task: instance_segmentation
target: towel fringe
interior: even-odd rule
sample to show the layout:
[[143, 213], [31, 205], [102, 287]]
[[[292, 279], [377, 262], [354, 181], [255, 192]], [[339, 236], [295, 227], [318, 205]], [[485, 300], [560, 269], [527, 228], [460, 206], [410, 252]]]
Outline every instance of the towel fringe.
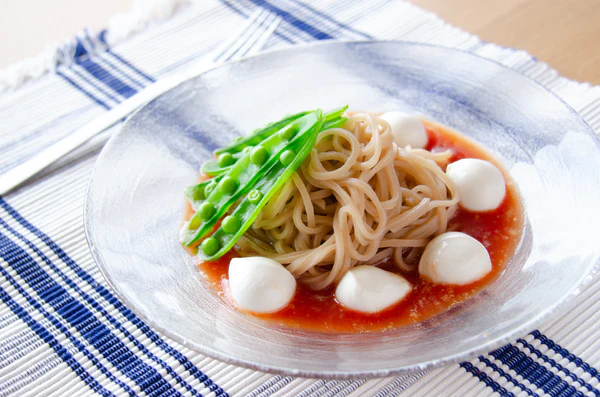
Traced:
[[65, 41], [50, 43], [36, 56], [23, 59], [0, 70], [0, 93], [14, 90], [29, 81], [35, 80], [50, 72], [54, 71], [60, 66], [68, 66], [82, 59], [96, 55], [157, 23], [168, 19], [175, 14], [185, 5], [192, 2], [190, 0], [134, 0], [129, 11], [114, 15], [109, 21], [106, 29], [97, 33], [91, 29], [87, 28], [83, 30], [74, 37]]

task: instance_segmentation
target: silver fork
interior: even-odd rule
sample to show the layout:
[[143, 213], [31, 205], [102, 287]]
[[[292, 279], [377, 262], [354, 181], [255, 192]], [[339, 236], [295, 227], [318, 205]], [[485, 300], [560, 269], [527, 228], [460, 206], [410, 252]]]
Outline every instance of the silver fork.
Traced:
[[172, 88], [189, 79], [195, 77], [214, 66], [223, 62], [237, 60], [243, 57], [255, 54], [261, 50], [267, 40], [273, 33], [282, 19], [269, 11], [259, 9], [251, 15], [247, 22], [233, 35], [210, 54], [182, 70], [158, 80], [122, 102], [99, 117], [86, 124], [71, 134], [45, 149], [35, 156], [0, 176], [0, 195], [3, 195], [49, 166], [89, 140], [96, 135], [119, 122], [138, 108]]

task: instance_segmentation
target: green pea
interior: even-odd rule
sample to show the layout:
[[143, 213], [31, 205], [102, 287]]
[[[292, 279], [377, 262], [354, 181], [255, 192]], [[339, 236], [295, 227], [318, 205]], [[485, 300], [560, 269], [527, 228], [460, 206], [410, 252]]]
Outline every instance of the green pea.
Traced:
[[261, 146], [257, 146], [252, 152], [250, 158], [252, 163], [256, 165], [260, 165], [264, 163], [266, 160], [268, 156], [268, 152], [265, 148]]
[[241, 223], [238, 217], [229, 215], [231, 216], [229, 216], [225, 217], [222, 222], [221, 227], [224, 232], [230, 234], [234, 233], [240, 228], [241, 224]]
[[219, 167], [223, 168], [231, 165], [235, 162], [235, 158], [229, 153], [223, 153], [223, 154], [219, 156], [218, 161]]
[[298, 131], [298, 127], [294, 124], [290, 124], [287, 128], [283, 129], [280, 133], [281, 138], [285, 140], [289, 140], [293, 138]]
[[248, 200], [253, 204], [257, 204], [261, 200], [263, 195], [259, 190], [255, 189], [248, 193]]
[[234, 179], [231, 177], [227, 176], [222, 179], [219, 185], [219, 189], [222, 193], [230, 195], [234, 193], [236, 190], [238, 186], [238, 182]]
[[285, 150], [280, 156], [280, 162], [285, 166], [287, 166], [292, 163], [296, 155], [296, 153], [292, 150]]
[[205, 186], [204, 191], [204, 195], [207, 196], [216, 188], [217, 184], [213, 179], [212, 181]]
[[200, 185], [194, 192], [193, 195], [193, 199], [197, 201], [202, 200], [204, 200], [206, 196], [205, 195], [205, 186]]
[[242, 150], [243, 155], [244, 154], [248, 154], [253, 148], [252, 146], [248, 146], [246, 147]]
[[188, 229], [191, 230], [195, 230], [199, 228], [201, 224], [201, 218], [194, 216], [190, 219], [188, 226]]
[[205, 255], [210, 256], [214, 255], [219, 249], [220, 245], [216, 238], [212, 237], [208, 237], [202, 242], [201, 247], [201, 248]]
[[198, 212], [201, 219], [206, 220], [210, 218], [215, 212], [215, 207], [209, 202], [205, 202], [199, 207]]

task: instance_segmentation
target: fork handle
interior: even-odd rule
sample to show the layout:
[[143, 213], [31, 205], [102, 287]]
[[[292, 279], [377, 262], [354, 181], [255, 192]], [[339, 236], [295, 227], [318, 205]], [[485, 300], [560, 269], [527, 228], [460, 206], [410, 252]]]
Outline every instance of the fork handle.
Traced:
[[207, 70], [215, 64], [211, 61], [202, 60], [173, 75], [167, 76], [148, 86], [95, 119], [76, 130], [71, 134], [48, 147], [30, 159], [17, 166], [0, 176], [0, 195], [5, 194], [69, 153], [96, 135], [114, 125], [141, 106], [145, 104], [188, 79], [196, 76]]

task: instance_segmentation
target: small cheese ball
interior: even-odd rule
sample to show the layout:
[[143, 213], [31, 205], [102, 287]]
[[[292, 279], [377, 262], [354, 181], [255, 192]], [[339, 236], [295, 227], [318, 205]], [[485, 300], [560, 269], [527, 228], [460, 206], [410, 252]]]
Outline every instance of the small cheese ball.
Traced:
[[258, 313], [271, 313], [282, 309], [290, 303], [296, 291], [296, 281], [292, 274], [281, 264], [271, 259], [263, 257], [244, 257], [232, 259], [229, 266], [229, 283], [232, 297], [240, 309]]
[[435, 283], [455, 285], [464, 285], [469, 284], [480, 279], [490, 272], [492, 268], [489, 253], [481, 243], [467, 234], [459, 232], [447, 232], [436, 237], [428, 243], [421, 257], [418, 270], [421, 276], [430, 281]]
[[411, 284], [400, 275], [386, 271], [373, 266], [365, 265], [361, 265], [353, 268], [346, 273], [338, 285], [335, 292], [336, 299], [346, 308], [360, 312], [367, 313], [373, 313], [381, 311], [395, 304], [404, 298], [412, 289]]
[[392, 134], [394, 138], [394, 141], [398, 146], [403, 148], [409, 146], [412, 148], [426, 148], [428, 141], [428, 137], [425, 128], [420, 120], [416, 116], [406, 113], [398, 111], [391, 111], [382, 114], [379, 118], [383, 119], [390, 124]]
[[500, 206], [506, 194], [506, 184], [503, 175], [499, 169], [489, 162], [479, 159], [466, 158], [457, 161], [448, 165], [446, 171], [447, 175], [457, 188], [459, 193], [459, 205], [467, 210], [475, 212], [482, 212], [494, 210]]

